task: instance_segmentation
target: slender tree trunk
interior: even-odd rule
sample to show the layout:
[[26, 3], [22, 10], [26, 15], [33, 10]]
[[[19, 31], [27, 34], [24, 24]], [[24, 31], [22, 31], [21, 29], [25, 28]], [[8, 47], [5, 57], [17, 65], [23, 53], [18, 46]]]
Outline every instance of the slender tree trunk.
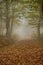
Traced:
[[38, 35], [38, 39], [40, 39], [40, 24], [42, 20], [42, 2], [41, 2], [39, 10], [39, 18], [37, 30], [38, 32], [37, 31]]
[[37, 28], [38, 38], [39, 40], [40, 36], [40, 20], [39, 20]]
[[9, 12], [9, 1], [7, 0], [6, 3], [6, 36], [10, 36], [10, 23]]
[[11, 28], [11, 34], [12, 32], [13, 27], [14, 17], [14, 13], [13, 4], [12, 7], [12, 17]]
[[12, 34], [13, 22], [12, 18], [11, 17], [14, 15], [12, 9], [13, 11], [12, 7], [13, 9], [13, 5], [11, 3], [10, 7], [11, 5], [10, 10], [10, 17], [11, 15], [10, 19], [10, 34]]
[[0, 35], [2, 35], [2, 8], [0, 11]]

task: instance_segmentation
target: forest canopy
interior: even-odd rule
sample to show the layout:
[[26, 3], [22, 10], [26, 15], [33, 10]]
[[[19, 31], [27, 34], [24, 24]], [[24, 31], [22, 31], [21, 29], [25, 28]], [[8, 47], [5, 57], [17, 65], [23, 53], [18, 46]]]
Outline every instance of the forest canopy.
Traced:
[[13, 29], [13, 24], [15, 27], [15, 23], [16, 25], [20, 25], [21, 21], [23, 18], [27, 20], [26, 21], [28, 24], [29, 26], [29, 24], [35, 26], [33, 27], [37, 27], [38, 31], [39, 36], [38, 34], [39, 37], [40, 35], [40, 26], [43, 26], [43, 0], [0, 0], [0, 34], [5, 34], [7, 36], [11, 36]]

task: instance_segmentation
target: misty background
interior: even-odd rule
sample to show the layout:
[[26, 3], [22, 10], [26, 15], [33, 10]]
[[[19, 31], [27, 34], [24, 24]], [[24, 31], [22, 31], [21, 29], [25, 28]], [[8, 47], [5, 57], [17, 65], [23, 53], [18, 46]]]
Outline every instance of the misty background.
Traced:
[[23, 39], [34, 39], [32, 38], [36, 39], [34, 38], [40, 38], [41, 37], [42, 39], [43, 35], [43, 20], [42, 16], [43, 18], [42, 11], [42, 1], [35, 0], [31, 1], [33, 0], [17, 0], [19, 1], [15, 0], [0, 0], [0, 36], [4, 36], [11, 37], [13, 38], [22, 40]]

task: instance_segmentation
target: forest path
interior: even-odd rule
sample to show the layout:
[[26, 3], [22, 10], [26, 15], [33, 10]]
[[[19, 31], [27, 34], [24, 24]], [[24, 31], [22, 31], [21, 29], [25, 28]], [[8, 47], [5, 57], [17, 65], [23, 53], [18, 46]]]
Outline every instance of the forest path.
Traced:
[[[19, 41], [16, 41], [15, 44], [11, 44], [2, 48], [0, 48], [0, 65], [43, 65], [43, 41], [29, 40], [23, 40]], [[11, 41], [10, 43], [12, 43]], [[4, 44], [4, 41], [3, 42]]]

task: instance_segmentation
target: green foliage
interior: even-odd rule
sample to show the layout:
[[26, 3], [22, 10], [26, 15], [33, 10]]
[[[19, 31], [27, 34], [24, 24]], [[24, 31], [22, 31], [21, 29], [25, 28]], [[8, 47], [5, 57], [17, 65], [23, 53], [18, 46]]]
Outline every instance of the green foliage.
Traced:
[[[40, 16], [39, 9], [40, 8], [40, 4], [43, 2], [43, 0], [1, 0], [1, 2], [0, 3], [2, 2], [6, 4], [6, 1], [8, 4], [9, 5], [9, 12], [11, 15], [9, 15], [10, 20], [12, 20], [12, 18], [14, 23], [19, 24], [20, 20], [22, 17], [25, 17], [28, 20], [28, 23], [31, 23], [32, 25], [38, 22], [37, 20], [39, 19], [39, 16]], [[6, 6], [3, 6], [3, 7], [5, 7], [4, 9], [4, 13], [6, 15]], [[31, 18], [31, 20], [28, 19]], [[6, 16], [4, 16], [6, 18]], [[11, 10], [10, 9], [11, 8]], [[1, 5], [1, 4], [0, 5]], [[2, 6], [1, 6], [2, 7]], [[1, 8], [0, 8], [1, 9]], [[10, 12], [11, 11], [11, 12]], [[3, 14], [2, 14], [3, 15]], [[32, 23], [33, 23], [33, 24]]]

